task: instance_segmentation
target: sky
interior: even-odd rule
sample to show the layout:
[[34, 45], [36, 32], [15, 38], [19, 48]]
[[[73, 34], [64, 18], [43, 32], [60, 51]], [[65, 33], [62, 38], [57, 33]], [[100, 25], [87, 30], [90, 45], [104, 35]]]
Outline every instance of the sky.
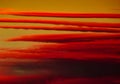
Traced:
[[[120, 0], [0, 0], [0, 7], [1, 9], [4, 8], [17, 11], [33, 11], [50, 12], [67, 12], [90, 13], [120, 13]], [[9, 38], [18, 36], [22, 35], [37, 34], [43, 34], [60, 33], [79, 33], [77, 32], [73, 32], [67, 31], [69, 32], [63, 31], [56, 31], [34, 30], [27, 30], [27, 31], [22, 29], [18, 30], [14, 29], [0, 29], [0, 41], [4, 41], [5, 40]], [[83, 21], [101, 22], [120, 22], [120, 20], [118, 19], [86, 19], [79, 19], [81, 18], [76, 19], [72, 19], [56, 18], [51, 18], [33, 17], [26, 17], [16, 16], [4, 15], [0, 15], [0, 18], [29, 18], [42, 19], [46, 19], [63, 20], [69, 20], [74, 21], [72, 20]], [[0, 23], [0, 25], [42, 25], [40, 24], [22, 23], [21, 23]], [[5, 43], [1, 42], [0, 45], [5, 45], [3, 44]], [[22, 43], [21, 45], [23, 45]]]

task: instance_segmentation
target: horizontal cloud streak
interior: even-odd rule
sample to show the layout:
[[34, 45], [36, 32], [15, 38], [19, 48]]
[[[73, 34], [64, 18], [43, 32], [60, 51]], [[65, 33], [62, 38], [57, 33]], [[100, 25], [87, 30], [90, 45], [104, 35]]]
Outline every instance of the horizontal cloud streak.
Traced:
[[116, 33], [120, 33], [120, 29], [118, 28], [109, 28], [103, 27], [105, 28], [101, 27], [83, 27], [75, 26], [77, 27], [71, 26], [0, 26], [0, 28], [9, 29], [26, 29], [39, 30], [57, 30], [61, 31], [59, 30], [70, 31], [76, 31], [89, 32], [107, 32]]
[[120, 23], [107, 23], [93, 22], [86, 22], [72, 21], [64, 21], [60, 20], [62, 21], [56, 20], [48, 20], [34, 19], [18, 19], [6, 18], [2, 18], [1, 17], [0, 22], [8, 22], [21, 23], [37, 23], [50, 24], [55, 24], [59, 25], [57, 24], [66, 25], [71, 25], [82, 26], [95, 27], [107, 27], [120, 28]]
[[53, 34], [39, 35], [29, 35], [21, 36], [13, 38], [8, 39], [7, 41], [28, 41], [43, 42], [57, 42], [61, 43], [68, 42], [80, 42], [85, 41], [83, 42], [88, 41], [103, 40], [106, 40], [113, 39], [111, 40], [120, 39], [120, 34], [103, 33], [99, 34], [101, 33], [84, 33], [86, 34], [82, 33], [77, 33], [79, 34]]

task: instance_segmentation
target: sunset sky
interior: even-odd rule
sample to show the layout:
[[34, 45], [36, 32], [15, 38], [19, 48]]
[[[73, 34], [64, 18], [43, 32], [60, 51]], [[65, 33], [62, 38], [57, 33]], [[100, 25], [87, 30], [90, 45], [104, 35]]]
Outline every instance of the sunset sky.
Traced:
[[[48, 30], [19, 29], [15, 29], [9, 28], [10, 29], [0, 28], [0, 84], [37, 84], [41, 83], [48, 84], [102, 84], [120, 84], [119, 78], [120, 52], [120, 0], [0, 0], [0, 26], [23, 26], [22, 28], [26, 26], [28, 27], [34, 26], [39, 27], [44, 26], [51, 27], [56, 30]], [[19, 12], [22, 11], [36, 12], [67, 13], [84, 13], [88, 14], [92, 13], [105, 14], [103, 13], [110, 14], [118, 14], [119, 17], [115, 18], [78, 18], [44, 17], [23, 16], [7, 15], [4, 13], [13, 12]], [[1, 22], [9, 19], [13, 19], [25, 21], [25, 19], [34, 20], [34, 21], [38, 20], [45, 21], [42, 23], [29, 23]], [[60, 21], [65, 21], [60, 24], [43, 24], [46, 20], [51, 21], [52, 19], [56, 23]], [[67, 31], [64, 31], [57, 30], [61, 26], [63, 30], [66, 28]], [[81, 32], [80, 29], [84, 29], [84, 32]], [[65, 22], [70, 25], [65, 26]], [[68, 31], [68, 28], [71, 29], [71, 31]], [[74, 21], [72, 22], [66, 22], [68, 21]], [[92, 21], [94, 23], [88, 23]], [[107, 22], [107, 28], [105, 27]], [[76, 29], [78, 31], [72, 31]], [[77, 20], [78, 22], [73, 22]], [[97, 23], [97, 27], [95, 26]], [[115, 25], [113, 26], [110, 25]], [[73, 24], [74, 23], [74, 27]]]
[[[13, 11], [33, 11], [50, 12], [67, 12], [84, 13], [120, 13], [120, 0], [0, 0], [0, 9], [5, 9], [3, 8]], [[62, 31], [58, 31], [48, 30], [50, 31], [44, 30], [27, 30], [27, 31], [22, 29], [18, 30], [14, 29], [0, 29], [0, 41], [7, 40], [5, 39], [9, 38], [22, 35], [37, 34], [60, 33], [79, 33], [77, 32]], [[90, 19], [83, 19], [77, 18], [79, 19], [74, 19], [56, 18], [34, 17], [28, 17], [18, 16], [4, 15], [0, 15], [0, 18], [23, 18], [40, 19], [46, 19], [61, 20], [78, 21], [84, 21], [101, 22], [119, 22], [120, 20], [118, 19], [94, 19], [96, 18]], [[24, 23], [0, 23], [0, 25], [32, 25], [42, 25], [44, 24], [40, 24]], [[1, 46], [5, 43], [1, 42], [0, 44]], [[45, 23], [44, 25], [46, 25]], [[14, 45], [15, 47], [15, 44]], [[16, 45], [17, 47], [17, 44]]]

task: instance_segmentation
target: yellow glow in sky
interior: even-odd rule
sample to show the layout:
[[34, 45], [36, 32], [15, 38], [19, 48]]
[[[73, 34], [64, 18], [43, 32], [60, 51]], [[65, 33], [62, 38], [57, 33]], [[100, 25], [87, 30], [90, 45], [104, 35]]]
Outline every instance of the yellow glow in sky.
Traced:
[[[43, 12], [41, 11], [52, 12], [71, 12], [88, 13], [95, 13], [93, 12], [102, 13], [120, 13], [120, 0], [0, 0], [0, 8], [10, 8], [14, 10], [21, 11], [39, 11]], [[72, 32], [68, 32], [64, 31], [66, 32], [60, 31], [62, 32], [55, 31], [51, 31], [35, 30], [27, 30], [29, 31], [23, 30], [7, 29], [0, 29], [0, 40], [4, 40], [8, 38], [21, 35], [32, 34], [50, 33], [70, 33]], [[120, 22], [120, 20], [118, 19], [66, 19], [69, 20], [86, 21], [92, 21], [105, 22], [109, 21], [107, 22]], [[0, 15], [0, 18], [27, 18], [25, 17], [5, 15]], [[22, 24], [14, 23], [0, 23], [0, 25], [36, 25], [34, 24], [26, 24], [20, 23]], [[52, 19], [50, 18], [44, 18], [47, 19]], [[38, 19], [37, 16], [36, 18]], [[30, 18], [32, 18], [31, 16]], [[42, 19], [44, 19], [43, 17]], [[56, 19], [55, 17], [54, 19]], [[62, 20], [64, 20], [63, 18]]]

